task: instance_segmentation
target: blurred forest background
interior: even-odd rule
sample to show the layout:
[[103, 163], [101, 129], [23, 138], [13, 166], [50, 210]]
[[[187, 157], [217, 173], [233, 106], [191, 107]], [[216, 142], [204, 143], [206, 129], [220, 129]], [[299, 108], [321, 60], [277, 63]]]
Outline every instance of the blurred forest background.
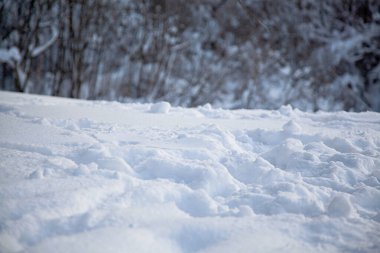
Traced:
[[146, 0], [0, 0], [0, 89], [76, 98], [148, 102], [163, 100], [182, 106], [197, 106], [207, 103], [226, 108], [258, 108], [275, 109], [286, 103], [306, 111], [326, 110], [330, 111], [341, 110], [358, 111], [369, 110], [380, 111], [380, 0]]

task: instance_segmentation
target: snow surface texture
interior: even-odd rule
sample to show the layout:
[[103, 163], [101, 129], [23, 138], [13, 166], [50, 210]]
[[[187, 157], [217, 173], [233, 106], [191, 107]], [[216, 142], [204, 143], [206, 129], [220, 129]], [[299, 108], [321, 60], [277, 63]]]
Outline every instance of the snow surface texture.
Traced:
[[278, 111], [246, 110], [229, 111], [212, 108], [208, 105], [192, 109], [171, 107], [168, 103], [150, 104], [125, 104], [105, 102], [92, 102], [0, 92], [0, 252], [229, 252], [380, 252], [380, 113], [304, 113], [285, 106]]

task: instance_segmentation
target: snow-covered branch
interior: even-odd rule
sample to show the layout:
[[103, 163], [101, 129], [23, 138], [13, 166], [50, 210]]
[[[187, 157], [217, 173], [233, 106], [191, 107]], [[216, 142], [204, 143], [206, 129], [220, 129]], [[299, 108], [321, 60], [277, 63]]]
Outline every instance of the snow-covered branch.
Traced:
[[51, 25], [52, 36], [46, 43], [37, 47], [32, 50], [31, 55], [33, 57], [35, 57], [39, 55], [46, 50], [57, 40], [58, 36], [58, 31], [56, 27], [52, 26]]
[[17, 63], [21, 61], [21, 56], [19, 51], [18, 48], [14, 47], [13, 47], [9, 49], [1, 49], [0, 47], [0, 62], [6, 63], [10, 65], [13, 69], [17, 64]]

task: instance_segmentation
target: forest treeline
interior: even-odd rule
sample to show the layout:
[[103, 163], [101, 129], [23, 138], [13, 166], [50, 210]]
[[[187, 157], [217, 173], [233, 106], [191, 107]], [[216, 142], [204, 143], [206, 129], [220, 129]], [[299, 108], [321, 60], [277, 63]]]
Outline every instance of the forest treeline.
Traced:
[[274, 109], [286, 104], [308, 111], [325, 110], [380, 111], [380, 1], [375, 0], [137, 0], [0, 0], [0, 89], [76, 98], [150, 102], [164, 100], [180, 106], [195, 106], [207, 103], [228, 108], [259, 108]]

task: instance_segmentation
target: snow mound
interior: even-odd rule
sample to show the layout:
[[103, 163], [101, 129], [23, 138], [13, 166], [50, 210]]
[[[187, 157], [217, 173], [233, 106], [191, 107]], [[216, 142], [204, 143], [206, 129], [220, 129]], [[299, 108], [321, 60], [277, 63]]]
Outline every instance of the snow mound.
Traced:
[[164, 114], [168, 113], [171, 107], [170, 103], [166, 102], [157, 102], [159, 103], [152, 104], [150, 107], [149, 112], [154, 113], [166, 113]]
[[351, 215], [353, 209], [352, 206], [347, 197], [343, 196], [336, 196], [338, 197], [334, 197], [328, 207], [328, 213], [330, 216], [337, 217], [347, 217]]
[[304, 113], [286, 106], [277, 111], [249, 110], [231, 111], [213, 108], [208, 105], [192, 109], [176, 108], [165, 102], [153, 104], [125, 104], [102, 102], [94, 102], [0, 92], [0, 252], [233, 252], [380, 252], [380, 113]]
[[291, 134], [296, 134], [300, 133], [302, 129], [300, 125], [293, 120], [288, 121], [283, 127], [283, 131], [286, 133]]

